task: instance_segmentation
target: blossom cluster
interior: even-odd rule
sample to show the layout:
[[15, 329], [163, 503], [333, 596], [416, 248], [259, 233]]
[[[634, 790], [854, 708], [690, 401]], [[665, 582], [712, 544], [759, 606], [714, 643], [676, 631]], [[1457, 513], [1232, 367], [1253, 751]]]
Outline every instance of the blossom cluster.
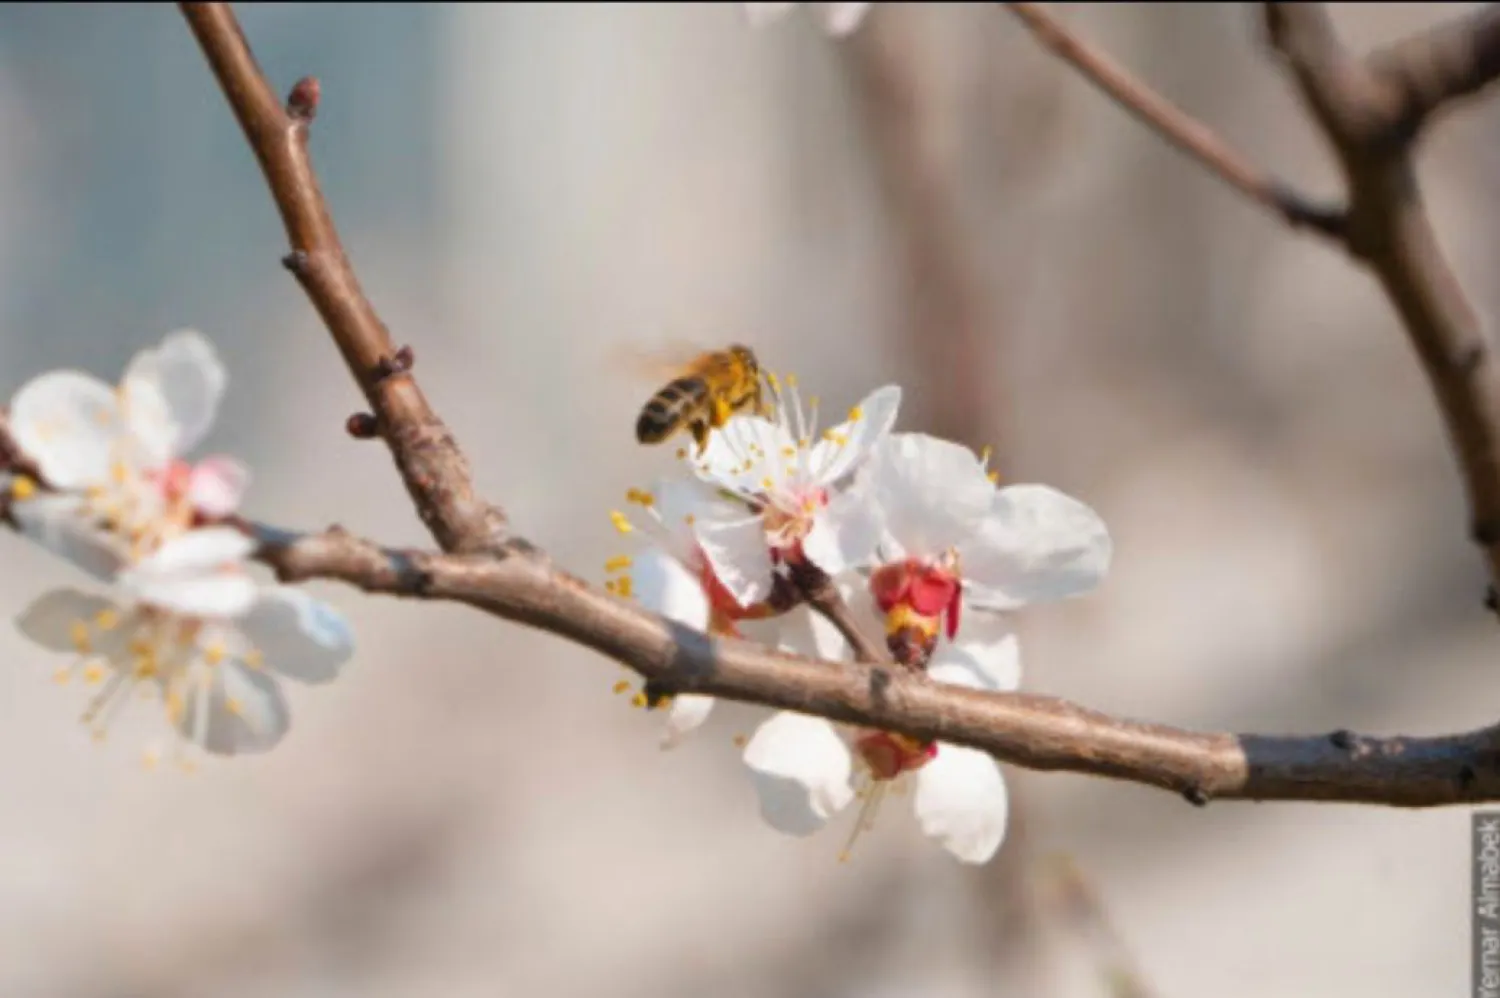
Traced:
[[[819, 431], [816, 398], [804, 406], [795, 379], [766, 375], [771, 401], [765, 413], [734, 414], [698, 454], [679, 450], [682, 472], [626, 494], [640, 514], [611, 513], [617, 529], [646, 538], [638, 553], [611, 558], [609, 589], [687, 626], [721, 636], [745, 637], [826, 660], [848, 660], [852, 652], [836, 628], [788, 595], [812, 571], [832, 581], [867, 634], [883, 636], [894, 663], [937, 682], [991, 691], [1015, 690], [1020, 683], [1020, 650], [1007, 613], [1025, 605], [1080, 595], [1100, 583], [1111, 558], [1111, 539], [1100, 517], [1081, 501], [1041, 484], [998, 484], [985, 455], [928, 434], [894, 431], [902, 392], [894, 385], [874, 390], [836, 426]], [[820, 718], [782, 711], [765, 718], [743, 746], [743, 759], [767, 824], [790, 835], [812, 835], [857, 799], [862, 803], [848, 843], [869, 826], [882, 799], [913, 784], [913, 808], [922, 830], [964, 863], [986, 863], [1004, 838], [1008, 810], [1006, 788], [994, 758], [971, 748], [837, 725]], [[635, 701], [666, 712], [663, 747], [675, 746], [708, 718], [713, 701], [702, 695], [661, 696], [643, 689]]]
[[9, 516], [18, 532], [75, 565], [97, 584], [98, 592], [69, 587], [45, 593], [20, 614], [15, 623], [27, 638], [69, 658], [54, 674], [60, 684], [79, 682], [95, 688], [82, 719], [100, 740], [124, 706], [134, 698], [157, 702], [176, 738], [146, 748], [148, 765], [168, 755], [189, 769], [202, 752], [224, 755], [262, 751], [276, 744], [289, 727], [288, 709], [277, 676], [318, 684], [334, 677], [353, 651], [352, 631], [338, 613], [297, 588], [263, 582], [252, 573], [253, 540], [231, 523], [250, 479], [245, 465], [219, 454], [188, 461], [215, 421], [228, 376], [210, 343], [198, 332], [183, 330], [136, 354], [115, 386], [73, 369], [46, 372], [25, 383], [10, 400], [8, 420], [12, 446], [18, 451], [3, 478]]

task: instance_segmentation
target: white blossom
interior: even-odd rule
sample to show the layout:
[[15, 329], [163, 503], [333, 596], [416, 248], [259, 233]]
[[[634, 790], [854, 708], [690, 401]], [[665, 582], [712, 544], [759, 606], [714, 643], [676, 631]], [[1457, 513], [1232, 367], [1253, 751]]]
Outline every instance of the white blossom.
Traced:
[[[839, 37], [852, 33], [866, 16], [873, 4], [867, 2], [825, 2], [811, 4], [819, 14], [824, 30], [832, 36]], [[742, 4], [746, 15], [753, 27], [763, 27], [783, 17], [800, 4], [789, 2], [758, 2]]]
[[[846, 858], [858, 836], [871, 827], [884, 797], [914, 785], [913, 808], [921, 830], [965, 864], [987, 863], [1003, 842], [1008, 812], [1007, 792], [997, 764], [989, 755], [973, 749], [941, 742], [928, 745], [895, 734], [840, 727], [824, 719], [791, 712], [777, 712], [759, 726], [744, 749], [743, 759], [750, 771], [763, 818], [774, 830], [803, 837], [817, 832], [858, 797], [863, 803], [841, 858]], [[1016, 689], [1020, 678], [1019, 654], [1013, 634], [997, 631], [987, 622], [971, 622], [935, 656], [927, 671], [931, 680], [976, 688]], [[827, 658], [842, 657], [842, 643], [824, 622], [815, 620], [816, 653]], [[873, 617], [867, 596], [856, 611]]]
[[[71, 653], [73, 661], [56, 672], [59, 683], [78, 680], [98, 688], [82, 718], [99, 739], [125, 704], [143, 693], [161, 704], [171, 727], [179, 734], [178, 756], [185, 747], [221, 755], [264, 751], [275, 745], [289, 728], [288, 708], [276, 680], [278, 676], [313, 684], [332, 680], [353, 651], [353, 636], [342, 616], [301, 590], [281, 585], [258, 586], [245, 569], [252, 542], [233, 529], [209, 527], [190, 531], [169, 541], [119, 576], [116, 597], [103, 597], [64, 587], [41, 596], [16, 619], [19, 631], [48, 650]], [[152, 747], [147, 754], [148, 763], [158, 761], [162, 750]]]
[[140, 351], [127, 366], [117, 388], [80, 371], [62, 370], [40, 374], [18, 389], [10, 405], [10, 429], [21, 452], [35, 464], [46, 490], [26, 478], [12, 479], [12, 514], [21, 532], [102, 579], [188, 528], [197, 516], [216, 518], [234, 512], [248, 482], [248, 470], [232, 457], [210, 456], [193, 465], [184, 459], [211, 428], [227, 376], [210, 343], [196, 331], [184, 330], [168, 334], [157, 347]]
[[995, 488], [982, 461], [961, 445], [921, 434], [890, 434], [873, 456], [861, 485], [868, 489], [880, 514], [882, 537], [870, 584], [891, 635], [905, 627], [921, 634], [929, 651], [943, 623], [951, 636], [963, 613], [1012, 610], [1031, 603], [1063, 599], [1089, 591], [1100, 583], [1112, 557], [1112, 542], [1102, 519], [1087, 505], [1049, 486], [1022, 483]]
[[693, 528], [697, 543], [728, 592], [744, 606], [764, 600], [772, 591], [777, 564], [805, 559], [832, 576], [871, 559], [880, 538], [878, 517], [865, 491], [850, 487], [862, 465], [888, 433], [897, 415], [902, 392], [894, 385], [877, 389], [851, 410], [845, 423], [818, 433], [816, 398], [806, 410], [790, 377], [783, 391], [778, 384], [772, 418], [738, 414], [711, 436], [702, 457], [690, 458], [698, 475], [739, 502], [720, 505], [696, 519]]
[[[642, 535], [646, 546], [634, 555], [619, 555], [606, 561], [606, 572], [617, 573], [606, 584], [606, 589], [620, 596], [638, 600], [643, 606], [688, 628], [714, 635], [765, 638], [768, 632], [762, 627], [747, 635], [743, 629], [765, 614], [761, 609], [743, 606], [729, 594], [700, 548], [693, 527], [699, 517], [710, 516], [727, 501], [696, 480], [662, 480], [648, 490], [630, 489], [626, 499], [642, 511], [634, 520], [617, 510], [610, 518], [621, 533]], [[713, 697], [688, 693], [671, 696], [666, 704], [648, 704], [644, 691], [635, 694], [635, 705], [666, 708], [661, 748], [673, 748], [708, 719], [714, 704]], [[632, 688], [627, 679], [615, 684], [619, 693]]]

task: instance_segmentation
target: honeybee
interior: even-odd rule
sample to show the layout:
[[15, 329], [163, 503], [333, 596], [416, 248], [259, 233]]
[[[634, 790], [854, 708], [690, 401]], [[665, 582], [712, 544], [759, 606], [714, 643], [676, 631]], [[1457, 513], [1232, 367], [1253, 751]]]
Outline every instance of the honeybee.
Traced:
[[710, 432], [723, 426], [734, 412], [746, 411], [763, 414], [762, 373], [757, 359], [751, 348], [733, 343], [727, 349], [702, 353], [678, 369], [676, 376], [656, 392], [640, 411], [636, 426], [636, 439], [643, 444], [659, 444], [685, 428], [690, 431], [700, 456], [706, 448]]

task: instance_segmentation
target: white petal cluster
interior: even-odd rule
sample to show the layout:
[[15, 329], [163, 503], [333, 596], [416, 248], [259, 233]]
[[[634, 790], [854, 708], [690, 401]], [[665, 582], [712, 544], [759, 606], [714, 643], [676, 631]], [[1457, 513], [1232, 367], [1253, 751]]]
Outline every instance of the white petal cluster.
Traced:
[[[1048, 486], [1029, 484], [998, 486], [985, 458], [949, 440], [893, 430], [902, 393], [895, 385], [873, 391], [838, 427], [819, 433], [815, 405], [803, 406], [792, 379], [784, 386], [768, 375], [774, 399], [769, 415], [736, 415], [711, 436], [702, 456], [687, 457], [692, 475], [659, 483], [645, 496], [653, 525], [651, 550], [635, 559], [635, 575], [615, 590], [693, 629], [748, 638], [833, 661], [851, 657], [845, 642], [827, 622], [774, 597], [802, 565], [831, 576], [869, 634], [884, 634], [896, 662], [939, 682], [992, 691], [1015, 690], [1022, 680], [1019, 646], [1006, 614], [1028, 604], [1080, 595], [1100, 584], [1111, 560], [1112, 542], [1100, 517], [1084, 503]], [[963, 863], [984, 863], [994, 856], [1004, 838], [1008, 809], [1006, 788], [995, 759], [974, 749], [837, 725], [816, 717], [778, 711], [762, 722], [742, 750], [765, 822], [782, 833], [803, 836], [818, 831], [857, 800], [862, 801], [849, 843], [871, 822], [882, 800], [911, 786], [911, 803], [921, 830]], [[711, 702], [700, 696], [676, 697], [664, 742], [673, 745], [706, 719]], [[745, 618], [758, 621], [759, 633], [742, 633]]]
[[107, 596], [66, 588], [44, 594], [17, 617], [21, 632], [48, 650], [69, 653], [73, 661], [56, 672], [58, 682], [80, 681], [99, 688], [83, 717], [98, 738], [133, 693], [158, 700], [181, 739], [173, 753], [189, 763], [185, 748], [226, 755], [268, 749], [287, 731], [288, 713], [275, 676], [316, 683], [331, 679], [353, 651], [352, 632], [337, 612], [292, 587], [265, 584], [252, 576], [248, 560], [255, 544], [238, 529], [218, 524], [236, 512], [250, 477], [243, 463], [224, 455], [187, 459], [213, 425], [228, 377], [211, 344], [196, 331], [182, 330], [134, 356], [115, 386], [80, 371], [52, 371], [35, 377], [17, 390], [9, 406], [10, 433], [29, 468], [8, 478], [9, 513], [19, 531], [110, 587]]

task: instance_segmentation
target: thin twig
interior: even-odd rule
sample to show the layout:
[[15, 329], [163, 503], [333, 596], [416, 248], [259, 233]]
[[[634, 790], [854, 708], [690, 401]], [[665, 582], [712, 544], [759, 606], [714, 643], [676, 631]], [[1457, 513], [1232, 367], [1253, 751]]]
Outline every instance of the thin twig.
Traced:
[[1050, 859], [1045, 870], [1060, 913], [1077, 934], [1084, 937], [1100, 965], [1100, 971], [1112, 998], [1149, 998], [1157, 992], [1150, 985], [1097, 890], [1070, 855], [1057, 855]]
[[864, 631], [848, 603], [843, 598], [836, 584], [829, 575], [810, 562], [802, 561], [789, 566], [791, 580], [805, 603], [831, 623], [849, 645], [857, 661], [870, 664], [888, 663], [892, 660], [887, 649]]
[[[1482, 29], [1488, 39], [1495, 30], [1493, 17], [1468, 20], [1406, 40], [1368, 59], [1359, 59], [1344, 50], [1322, 5], [1302, 2], [1265, 4], [1265, 19], [1271, 42], [1290, 68], [1305, 101], [1336, 152], [1347, 180], [1350, 207], [1346, 238], [1350, 251], [1373, 271], [1400, 316], [1430, 382], [1463, 471], [1473, 538], [1487, 556], [1492, 594], [1500, 585], [1500, 376], [1478, 316], [1443, 253], [1426, 212], [1410, 155], [1423, 118], [1437, 109], [1437, 93], [1455, 96], [1477, 88], [1474, 62], [1455, 63], [1445, 72], [1443, 62], [1473, 53], [1474, 47], [1453, 43], [1453, 34], [1465, 25]], [[1463, 86], [1417, 87], [1413, 80], [1464, 80]]]
[[1257, 167], [1208, 128], [1150, 88], [1101, 51], [1078, 38], [1065, 25], [1036, 3], [1013, 2], [1004, 4], [1046, 48], [1065, 61], [1132, 115], [1235, 189], [1273, 211], [1289, 223], [1338, 239], [1344, 218], [1341, 210], [1312, 203], [1284, 182]]
[[255, 154], [283, 220], [292, 249], [282, 262], [296, 277], [319, 314], [372, 409], [420, 517], [444, 551], [498, 550], [505, 541], [506, 523], [501, 509], [482, 500], [474, 489], [467, 459], [410, 374], [411, 348], [397, 348], [359, 284], [338, 236], [307, 150], [308, 130], [319, 104], [320, 88], [315, 78], [304, 78], [294, 86], [284, 108], [257, 64], [230, 6], [224, 3], [184, 3], [179, 5]]

